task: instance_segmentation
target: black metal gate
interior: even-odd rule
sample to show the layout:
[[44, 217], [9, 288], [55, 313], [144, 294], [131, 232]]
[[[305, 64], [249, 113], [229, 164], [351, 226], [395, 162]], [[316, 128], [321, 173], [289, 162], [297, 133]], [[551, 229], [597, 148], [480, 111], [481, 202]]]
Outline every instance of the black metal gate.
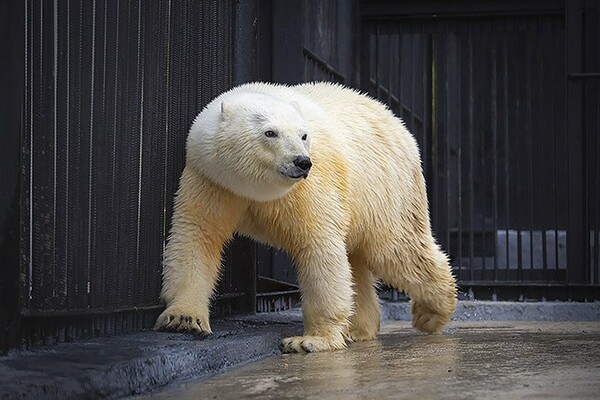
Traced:
[[598, 82], [600, 37], [598, 33], [599, 1], [460, 2], [415, 2], [363, 1], [361, 5], [362, 30], [361, 65], [361, 87], [386, 103], [401, 117], [419, 141], [428, 183], [432, 223], [438, 239], [450, 253], [453, 267], [463, 289], [476, 292], [476, 297], [591, 299], [599, 296], [599, 228], [598, 157], [600, 153]]

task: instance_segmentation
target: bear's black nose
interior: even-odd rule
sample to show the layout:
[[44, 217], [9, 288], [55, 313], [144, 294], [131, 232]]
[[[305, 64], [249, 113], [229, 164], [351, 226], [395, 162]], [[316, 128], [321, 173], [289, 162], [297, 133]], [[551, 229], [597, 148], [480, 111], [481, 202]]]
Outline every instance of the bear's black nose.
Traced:
[[311, 168], [312, 164], [312, 163], [309, 157], [303, 156], [297, 156], [293, 161], [294, 165], [299, 168], [305, 171], [307, 171]]

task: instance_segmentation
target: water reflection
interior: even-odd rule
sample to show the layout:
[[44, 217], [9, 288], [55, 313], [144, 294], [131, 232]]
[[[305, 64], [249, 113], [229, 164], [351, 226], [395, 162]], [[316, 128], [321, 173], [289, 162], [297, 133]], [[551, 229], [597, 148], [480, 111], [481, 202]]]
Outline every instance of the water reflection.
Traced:
[[202, 389], [203, 397], [210, 398], [209, 393], [218, 394], [217, 398], [266, 398], [266, 399], [325, 396], [330, 399], [345, 398], [370, 398], [376, 393], [379, 398], [389, 396], [393, 397], [401, 391], [409, 390], [414, 379], [442, 379], [447, 377], [455, 368], [459, 355], [459, 339], [450, 336], [413, 334], [409, 335], [396, 335], [383, 335], [376, 341], [353, 343], [348, 350], [328, 353], [282, 355], [263, 361], [249, 369], [240, 370], [221, 376], [219, 380], [203, 382]]

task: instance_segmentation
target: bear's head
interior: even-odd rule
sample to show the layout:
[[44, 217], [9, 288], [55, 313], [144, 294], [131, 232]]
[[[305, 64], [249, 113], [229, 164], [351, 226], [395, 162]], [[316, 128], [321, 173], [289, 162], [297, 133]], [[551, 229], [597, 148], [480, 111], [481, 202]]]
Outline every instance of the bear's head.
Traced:
[[287, 102], [273, 96], [256, 93], [240, 93], [230, 92], [217, 98], [200, 113], [192, 126], [188, 140], [188, 160], [211, 180], [238, 195], [256, 201], [270, 201], [284, 196], [301, 180], [308, 177], [312, 163], [310, 157], [310, 135], [298, 104], [293, 102]]

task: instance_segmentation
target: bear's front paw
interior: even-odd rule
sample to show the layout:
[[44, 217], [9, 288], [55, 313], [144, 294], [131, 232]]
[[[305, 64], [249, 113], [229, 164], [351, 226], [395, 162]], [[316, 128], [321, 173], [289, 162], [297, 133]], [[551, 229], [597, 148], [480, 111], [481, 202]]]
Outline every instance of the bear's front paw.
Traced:
[[164, 331], [191, 332], [203, 336], [212, 334], [207, 313], [199, 312], [198, 310], [191, 307], [173, 305], [167, 308], [158, 318], [154, 328], [155, 330]]
[[282, 352], [287, 353], [296, 353], [305, 352], [310, 353], [314, 352], [329, 351], [346, 348], [346, 344], [344, 340], [337, 340], [319, 336], [296, 336], [292, 337], [284, 338], [281, 342], [279, 346]]

